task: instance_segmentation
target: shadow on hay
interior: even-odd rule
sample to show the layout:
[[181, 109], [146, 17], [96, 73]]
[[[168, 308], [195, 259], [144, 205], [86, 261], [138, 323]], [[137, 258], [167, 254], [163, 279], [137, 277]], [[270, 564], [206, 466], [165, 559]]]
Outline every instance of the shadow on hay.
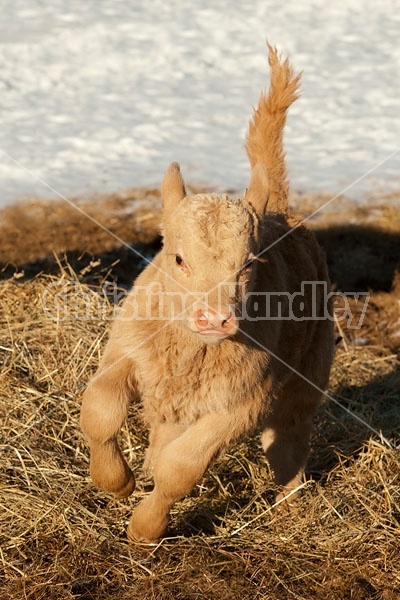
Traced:
[[330, 278], [337, 288], [343, 292], [380, 291], [390, 291], [396, 270], [400, 270], [400, 227], [398, 232], [386, 231], [383, 228], [360, 224], [341, 224], [313, 230], [320, 244], [324, 249], [326, 253]]
[[[336, 405], [327, 397], [317, 416], [308, 467], [308, 473], [314, 479], [324, 484], [329, 473], [341, 462], [356, 459], [366, 444], [371, 438], [380, 441], [380, 434], [393, 445], [398, 447], [400, 443], [400, 409], [399, 405], [400, 369], [397, 368], [382, 376], [377, 376], [364, 385], [353, 385], [341, 384], [332, 392], [332, 396], [339, 401], [342, 407]], [[362, 419], [367, 425], [363, 424], [347, 412], [345, 409]], [[367, 424], [377, 432], [371, 431]]]
[[26, 264], [12, 264], [0, 263], [0, 280], [13, 277], [18, 281], [25, 282], [33, 279], [40, 274], [59, 275], [61, 269], [71, 270], [83, 282], [90, 285], [97, 285], [105, 281], [114, 282], [123, 287], [131, 287], [133, 282], [139, 274], [158, 252], [161, 247], [161, 239], [158, 235], [151, 242], [132, 244], [132, 248], [121, 247], [111, 251], [94, 254], [84, 251], [67, 251], [57, 257], [50, 255], [35, 262]]

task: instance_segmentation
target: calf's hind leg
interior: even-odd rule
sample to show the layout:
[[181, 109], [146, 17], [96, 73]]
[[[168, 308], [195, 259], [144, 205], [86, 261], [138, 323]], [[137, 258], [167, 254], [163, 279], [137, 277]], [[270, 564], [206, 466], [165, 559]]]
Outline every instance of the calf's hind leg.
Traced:
[[297, 494], [292, 492], [302, 483], [304, 476], [304, 468], [309, 454], [310, 440], [312, 429], [312, 418], [320, 401], [321, 393], [309, 384], [294, 375], [295, 380], [286, 386], [279, 398], [274, 402], [273, 411], [266, 421], [261, 440], [263, 449], [268, 462], [274, 473], [274, 479], [280, 490], [276, 497], [277, 502], [290, 494], [287, 502], [288, 506], [295, 503]]
[[287, 501], [289, 506], [295, 503], [297, 494], [292, 492], [302, 483], [304, 474], [304, 468], [309, 452], [309, 440], [312, 427], [310, 423], [303, 423], [298, 425], [287, 428], [267, 427], [264, 431], [262, 437], [262, 444], [267, 460], [274, 473], [274, 480], [281, 490], [276, 496], [276, 501], [283, 500], [287, 495], [291, 494]]

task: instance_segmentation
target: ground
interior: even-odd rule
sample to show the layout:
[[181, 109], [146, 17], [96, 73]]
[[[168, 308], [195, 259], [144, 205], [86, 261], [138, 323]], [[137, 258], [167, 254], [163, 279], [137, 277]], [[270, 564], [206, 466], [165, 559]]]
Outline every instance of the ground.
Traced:
[[[0, 596], [12, 600], [66, 599], [97, 600], [187, 600], [191, 599], [248, 600], [310, 599], [393, 600], [400, 598], [400, 457], [398, 451], [400, 427], [400, 278], [399, 274], [400, 220], [396, 207], [400, 194], [375, 203], [352, 204], [342, 198], [308, 221], [326, 250], [334, 289], [350, 292], [370, 292], [371, 296], [361, 329], [350, 330], [340, 323], [337, 332], [338, 344], [328, 392], [315, 421], [315, 434], [301, 501], [297, 511], [289, 515], [273, 506], [273, 485], [256, 436], [234, 447], [212, 467], [191, 495], [174, 507], [169, 537], [152, 546], [128, 544], [124, 531], [132, 508], [150, 487], [140, 469], [148, 436], [140, 421], [140, 406], [132, 406], [129, 421], [121, 433], [121, 443], [139, 481], [132, 498], [118, 502], [94, 488], [88, 475], [88, 451], [78, 425], [80, 396], [102, 353], [114, 307], [111, 295], [98, 294], [104, 282], [114, 282], [124, 291], [145, 263], [121, 241], [125, 241], [144, 257], [151, 257], [158, 249], [159, 198], [157, 190], [137, 189], [124, 193], [77, 202], [81, 212], [66, 203], [45, 202], [3, 210], [0, 223], [0, 395], [2, 467], [0, 473]], [[328, 199], [298, 194], [291, 199], [305, 217]], [[116, 234], [114, 238], [95, 222]], [[71, 297], [77, 302], [71, 315]]]

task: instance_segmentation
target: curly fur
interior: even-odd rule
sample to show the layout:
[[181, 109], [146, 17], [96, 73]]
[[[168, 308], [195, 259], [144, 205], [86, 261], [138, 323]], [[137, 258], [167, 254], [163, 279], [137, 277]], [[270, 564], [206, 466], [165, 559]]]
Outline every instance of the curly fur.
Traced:
[[[288, 186], [282, 146], [282, 138], [287, 109], [296, 97], [300, 76], [294, 77], [288, 61], [281, 61], [274, 49], [270, 48], [271, 88], [268, 96], [263, 95], [249, 128], [247, 150], [252, 168], [252, 177], [244, 200], [232, 200], [225, 195], [203, 194], [187, 196], [178, 164], [174, 163], [168, 169], [162, 185], [164, 247], [137, 279], [115, 322], [100, 366], [83, 397], [81, 423], [91, 448], [91, 475], [97, 485], [119, 497], [128, 496], [134, 489], [134, 477], [118, 446], [117, 436], [132, 399], [141, 399], [144, 419], [150, 431], [146, 463], [154, 478], [154, 490], [138, 505], [129, 524], [128, 535], [131, 539], [158, 539], [166, 530], [171, 505], [191, 491], [213, 459], [235, 441], [256, 428], [262, 428], [262, 445], [283, 497], [299, 485], [308, 453], [311, 421], [328, 380], [333, 350], [332, 321], [328, 319], [304, 321], [269, 319], [261, 321], [241, 318], [244, 305], [251, 311], [255, 305], [246, 305], [250, 293], [273, 292], [298, 293], [303, 281], [328, 281], [324, 257], [313, 235], [289, 215], [287, 204]], [[317, 296], [318, 316], [324, 315], [323, 297]], [[306, 295], [305, 303], [310, 306], [311, 298]]]

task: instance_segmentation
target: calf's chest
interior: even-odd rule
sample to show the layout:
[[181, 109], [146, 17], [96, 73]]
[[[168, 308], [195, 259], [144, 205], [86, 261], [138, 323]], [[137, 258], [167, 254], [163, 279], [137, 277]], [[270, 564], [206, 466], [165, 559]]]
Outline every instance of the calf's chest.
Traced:
[[177, 422], [189, 425], [206, 413], [234, 410], [237, 405], [253, 397], [255, 402], [259, 402], [265, 394], [265, 384], [267, 369], [267, 361], [265, 356], [249, 356], [240, 346], [228, 340], [223, 342], [222, 346], [191, 348], [186, 346], [178, 347], [170, 345], [163, 348], [161, 346], [144, 349], [137, 362], [144, 419], [150, 424], [155, 421]]

